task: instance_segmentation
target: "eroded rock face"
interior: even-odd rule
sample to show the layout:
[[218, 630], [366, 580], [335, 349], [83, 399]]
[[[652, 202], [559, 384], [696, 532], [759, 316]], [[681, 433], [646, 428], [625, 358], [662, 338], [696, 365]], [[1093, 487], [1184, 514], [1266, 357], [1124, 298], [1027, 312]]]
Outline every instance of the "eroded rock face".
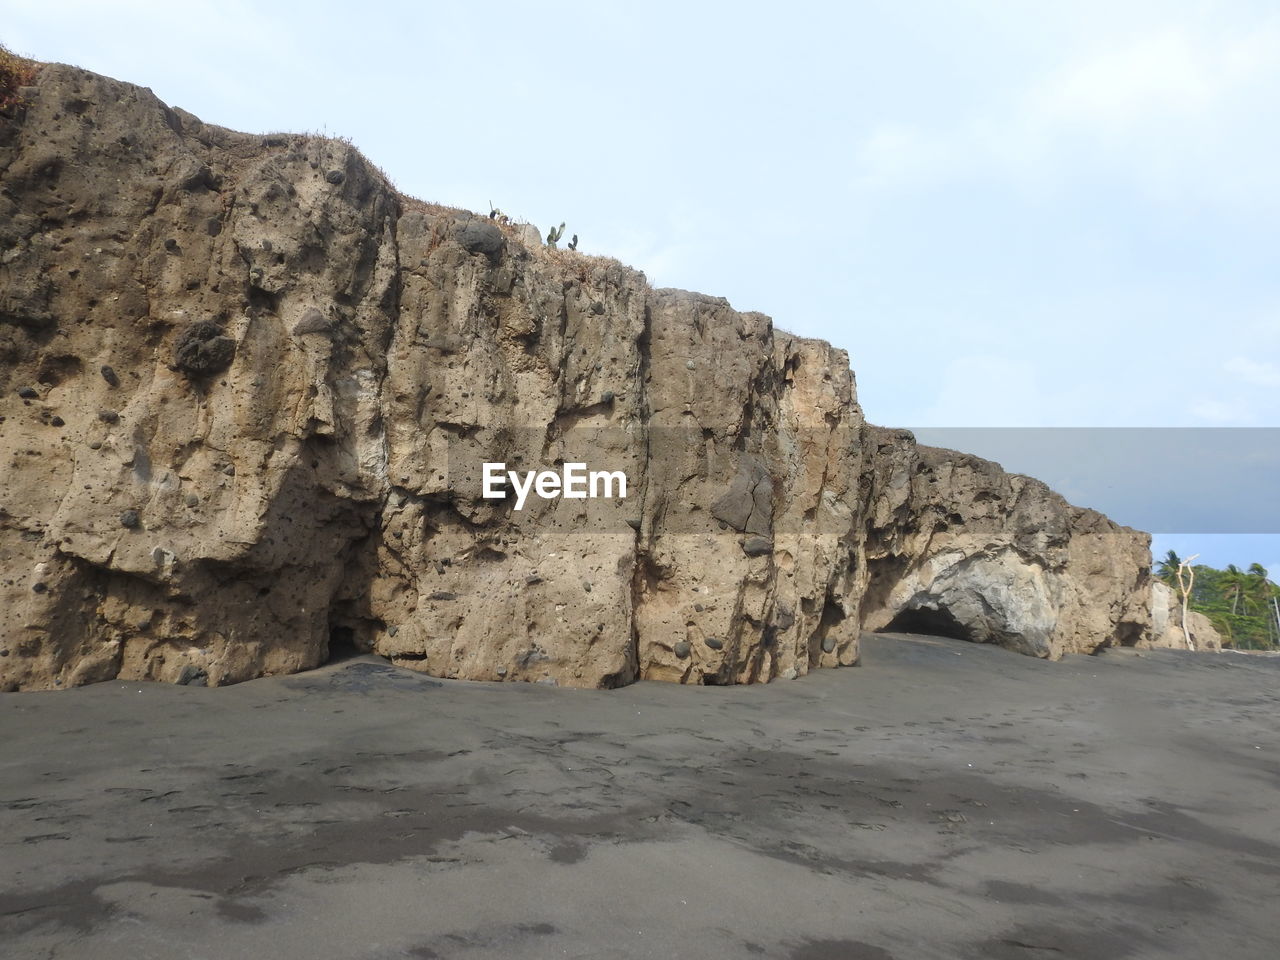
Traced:
[[912, 629], [1001, 644], [1037, 656], [1056, 658], [1065, 653], [1087, 653], [1104, 644], [1135, 645], [1150, 633], [1150, 558], [1148, 537], [1116, 525], [1097, 512], [1072, 506], [1037, 480], [1004, 472], [996, 464], [966, 454], [915, 445], [903, 432], [875, 430], [877, 451], [872, 457], [872, 483], [866, 546], [869, 580], [863, 600], [863, 622], [868, 629]]
[[[1205, 615], [1196, 611], [1188, 611], [1188, 630], [1184, 632], [1182, 610], [1177, 592], [1161, 580], [1153, 580], [1151, 594], [1152, 623], [1150, 632], [1141, 646], [1165, 648], [1220, 651], [1222, 647], [1222, 638]], [[1187, 633], [1191, 633], [1189, 648]]]
[[[1042, 485], [966, 455], [917, 447], [908, 435], [865, 424], [844, 352], [775, 330], [770, 319], [694, 293], [650, 289], [641, 274], [613, 261], [542, 246], [537, 231], [403, 198], [349, 145], [311, 136], [247, 136], [205, 124], [138, 88], [66, 66], [44, 65], [24, 110], [0, 119], [0, 686], [37, 689], [120, 677], [217, 684], [316, 666], [341, 642], [438, 676], [609, 686], [644, 677], [694, 683], [758, 682], [857, 661], [860, 628], [928, 627], [1045, 656], [1151, 639], [1152, 606], [1147, 537], [1067, 504]], [[498, 500], [481, 497], [481, 464], [498, 460], [523, 471], [576, 462], [627, 475], [627, 498]]]

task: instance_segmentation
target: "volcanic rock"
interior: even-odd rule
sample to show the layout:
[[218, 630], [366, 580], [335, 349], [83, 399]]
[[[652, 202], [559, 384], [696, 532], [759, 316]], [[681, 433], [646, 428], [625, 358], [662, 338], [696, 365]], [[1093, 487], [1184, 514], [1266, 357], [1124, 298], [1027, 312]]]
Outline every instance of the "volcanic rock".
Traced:
[[[436, 676], [610, 687], [643, 678], [717, 684], [765, 681], [858, 661], [861, 629], [929, 629], [1046, 657], [1153, 640], [1149, 538], [1068, 503], [1038, 482], [865, 422], [844, 351], [779, 331], [767, 315], [736, 310], [724, 299], [649, 286], [642, 274], [610, 259], [546, 247], [537, 230], [403, 197], [349, 144], [320, 136], [236, 134], [162, 103], [149, 91], [68, 66], [44, 64], [22, 110], [0, 119], [0, 604], [0, 688], [46, 689], [114, 678], [223, 683], [311, 668], [348, 646]], [[481, 495], [483, 462], [529, 471], [573, 463], [626, 475], [626, 497], [514, 501]], [[67, 421], [51, 431], [27, 411], [39, 399]]]

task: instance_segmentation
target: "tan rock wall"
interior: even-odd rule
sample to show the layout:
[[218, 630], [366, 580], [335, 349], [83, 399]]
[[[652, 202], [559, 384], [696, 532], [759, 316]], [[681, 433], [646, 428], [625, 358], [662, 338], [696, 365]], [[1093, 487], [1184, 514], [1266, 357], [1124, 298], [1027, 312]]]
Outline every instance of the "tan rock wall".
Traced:
[[1188, 649], [1186, 632], [1191, 634], [1191, 649], [1201, 651], [1213, 650], [1220, 651], [1223, 646], [1223, 639], [1204, 614], [1189, 610], [1188, 623], [1189, 631], [1184, 632], [1181, 603], [1177, 592], [1161, 580], [1153, 580], [1151, 592], [1151, 628], [1141, 645], [1145, 647]]
[[[318, 137], [237, 135], [165, 106], [147, 91], [69, 67], [45, 65], [25, 108], [0, 118], [0, 687], [44, 689], [118, 677], [220, 683], [317, 666], [342, 643], [439, 676], [602, 686], [649, 678], [695, 683], [758, 682], [857, 661], [859, 629], [930, 621], [961, 635], [1045, 656], [1140, 640], [1151, 631], [1147, 539], [977, 458], [917, 447], [909, 436], [865, 424], [844, 352], [774, 330], [771, 319], [698, 294], [649, 288], [642, 274], [609, 260], [545, 248], [530, 230], [403, 198], [350, 145]], [[627, 474], [626, 500], [486, 500], [479, 495], [483, 461], [528, 471], [577, 462]]]

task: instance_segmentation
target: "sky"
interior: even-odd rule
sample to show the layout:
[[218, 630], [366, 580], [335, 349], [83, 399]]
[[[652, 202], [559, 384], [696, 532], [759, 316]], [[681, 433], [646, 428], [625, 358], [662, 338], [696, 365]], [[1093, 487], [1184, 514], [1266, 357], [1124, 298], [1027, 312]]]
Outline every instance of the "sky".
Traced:
[[[327, 2], [6, 0], [0, 42], [39, 59], [68, 62], [150, 87], [161, 99], [221, 125], [249, 131], [316, 131], [348, 137], [408, 195], [484, 212], [491, 205], [543, 227], [565, 221], [585, 252], [610, 255], [645, 271], [651, 283], [726, 296], [737, 308], [764, 311], [782, 328], [847, 349], [868, 420], [903, 427], [1280, 427], [1280, 9], [1272, 0], [1074, 0], [1069, 4], [1015, 0], [866, 0], [844, 3], [405, 2]], [[1185, 533], [1176, 548], [1218, 565], [1259, 562], [1280, 573], [1280, 534], [1210, 538], [1204, 529]]]

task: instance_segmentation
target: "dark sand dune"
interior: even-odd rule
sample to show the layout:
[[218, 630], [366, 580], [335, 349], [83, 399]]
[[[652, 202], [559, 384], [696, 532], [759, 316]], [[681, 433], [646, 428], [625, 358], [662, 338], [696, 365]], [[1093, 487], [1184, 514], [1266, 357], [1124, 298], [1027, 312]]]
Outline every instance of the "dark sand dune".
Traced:
[[1049, 663], [987, 647], [921, 637], [866, 637], [864, 666], [761, 687], [693, 688], [648, 683], [607, 692], [433, 681], [364, 657], [303, 674], [218, 689], [112, 683], [61, 692], [0, 697], [0, 955], [9, 958], [648, 958], [964, 958], [1275, 957], [1280, 955], [1280, 659], [1125, 650]]

